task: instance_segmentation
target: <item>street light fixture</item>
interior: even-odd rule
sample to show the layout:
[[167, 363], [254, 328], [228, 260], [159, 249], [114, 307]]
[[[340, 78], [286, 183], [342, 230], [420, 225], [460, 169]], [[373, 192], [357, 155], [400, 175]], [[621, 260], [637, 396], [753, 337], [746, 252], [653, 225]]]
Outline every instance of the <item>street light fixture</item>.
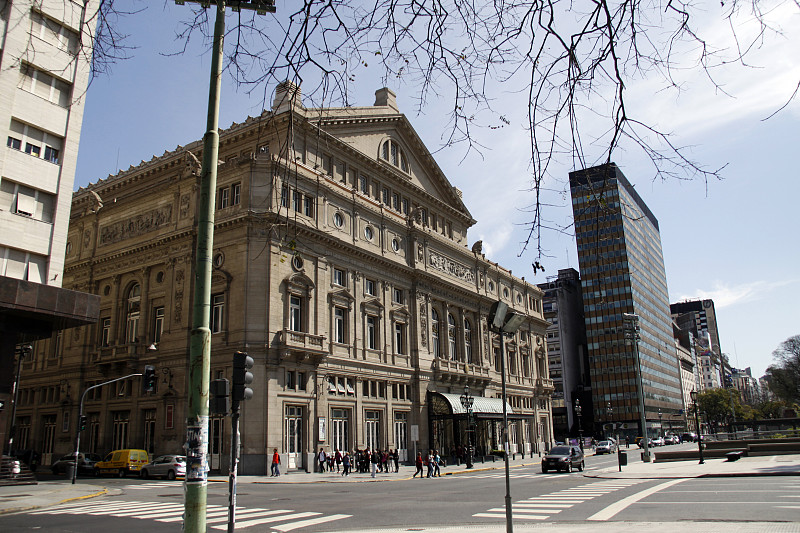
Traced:
[[464, 386], [464, 392], [460, 397], [460, 401], [467, 414], [467, 426], [466, 431], [467, 443], [466, 466], [468, 470], [473, 467], [472, 454], [472, 440], [471, 436], [472, 430], [472, 410], [474, 401], [474, 397], [469, 392], [469, 386]]
[[574, 409], [577, 420], [578, 425], [579, 447], [583, 452], [583, 445], [582, 430], [581, 419], [582, 409], [580, 403], [579, 398], [575, 398], [574, 403]]
[[703, 450], [700, 429], [699, 417], [698, 412], [697, 395], [698, 395], [696, 390], [692, 390], [690, 394], [693, 404], [697, 434], [699, 457], [699, 464], [704, 464]]
[[659, 434], [663, 437], [664, 431], [663, 433], [662, 420], [662, 416], [663, 416], [661, 408], [660, 407], [658, 411], [659, 423]]

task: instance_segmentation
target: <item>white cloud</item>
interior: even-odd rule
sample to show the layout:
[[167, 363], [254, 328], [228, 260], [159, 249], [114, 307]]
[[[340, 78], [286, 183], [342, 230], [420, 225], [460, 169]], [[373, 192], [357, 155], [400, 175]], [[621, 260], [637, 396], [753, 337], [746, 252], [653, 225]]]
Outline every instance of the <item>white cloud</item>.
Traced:
[[765, 297], [770, 291], [796, 283], [798, 280], [771, 281], [757, 280], [747, 283], [733, 285], [720, 281], [714, 281], [712, 290], [697, 289], [693, 294], [680, 296], [679, 300], [696, 299], [712, 299], [717, 309], [728, 307], [743, 303], [751, 302]]

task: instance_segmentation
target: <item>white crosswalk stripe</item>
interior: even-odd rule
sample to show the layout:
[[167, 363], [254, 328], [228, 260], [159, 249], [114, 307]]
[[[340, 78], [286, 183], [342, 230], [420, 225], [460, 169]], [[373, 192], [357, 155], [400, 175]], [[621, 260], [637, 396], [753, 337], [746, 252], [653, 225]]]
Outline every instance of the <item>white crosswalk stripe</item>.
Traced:
[[[98, 501], [58, 505], [47, 509], [31, 511], [27, 514], [41, 515], [66, 514], [121, 517], [152, 520], [166, 523], [181, 522], [183, 518], [184, 502]], [[236, 515], [236, 529], [245, 529], [252, 526], [265, 525], [272, 530], [284, 532], [322, 523], [348, 518], [352, 515], [339, 514], [327, 515], [316, 512], [302, 512], [286, 509], [237, 508]], [[212, 529], [227, 530], [228, 508], [216, 505], [207, 505], [207, 523]]]
[[[577, 504], [646, 481], [647, 480], [613, 480], [607, 481], [594, 482], [522, 500], [512, 504], [512, 514], [514, 520], [545, 520]], [[505, 519], [505, 508], [493, 508], [486, 511], [473, 514], [472, 517], [486, 518]], [[556, 477], [536, 475], [535, 477]]]
[[165, 481], [161, 482], [157, 482], [126, 485], [122, 487], [125, 490], [145, 490], [167, 488], [182, 488], [183, 483], [180, 481]]

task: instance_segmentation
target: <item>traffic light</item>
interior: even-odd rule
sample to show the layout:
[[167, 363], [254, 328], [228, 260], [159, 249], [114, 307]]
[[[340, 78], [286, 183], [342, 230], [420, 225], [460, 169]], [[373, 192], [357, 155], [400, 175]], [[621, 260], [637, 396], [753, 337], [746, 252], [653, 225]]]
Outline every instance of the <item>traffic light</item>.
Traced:
[[253, 374], [248, 371], [254, 364], [254, 360], [244, 352], [238, 351], [234, 353], [233, 368], [233, 379], [232, 400], [235, 402], [251, 399], [253, 395], [252, 389], [246, 386], [253, 382]]
[[151, 365], [145, 365], [142, 380], [142, 394], [153, 392], [155, 392], [156, 380], [156, 373], [155, 366]]
[[82, 431], [86, 429], [86, 426], [88, 418], [86, 415], [80, 415], [79, 420], [79, 430]]
[[211, 415], [227, 415], [230, 409], [230, 389], [229, 380], [222, 378], [213, 380], [210, 384], [210, 390], [209, 409]]
[[5, 400], [0, 400], [0, 411], [1, 413], [4, 409], [5, 405]]

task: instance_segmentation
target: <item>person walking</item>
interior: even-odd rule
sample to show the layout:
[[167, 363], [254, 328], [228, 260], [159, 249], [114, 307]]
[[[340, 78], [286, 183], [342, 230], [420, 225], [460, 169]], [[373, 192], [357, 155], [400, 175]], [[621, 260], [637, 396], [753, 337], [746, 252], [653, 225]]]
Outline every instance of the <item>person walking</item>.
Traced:
[[342, 461], [343, 467], [342, 476], [349, 476], [349, 473], [351, 465], [351, 460], [350, 456], [348, 452], [345, 452], [344, 457], [343, 455]]
[[340, 468], [342, 461], [342, 456], [341, 451], [337, 449], [335, 452], [335, 461], [337, 474], [340, 470]]
[[271, 477], [276, 477], [280, 475], [279, 464], [280, 466], [280, 456], [277, 448], [275, 448], [272, 459], [271, 472]]
[[441, 471], [440, 466], [441, 460], [440, 455], [439, 455], [437, 450], [434, 450], [434, 477], [441, 477]]
[[392, 458], [394, 465], [395, 473], [399, 472], [399, 453], [398, 449], [395, 449], [392, 454]]
[[376, 477], [377, 470], [380, 459], [380, 453], [378, 450], [374, 450], [371, 455], [371, 477], [374, 478]]
[[416, 471], [412, 477], [416, 478], [417, 474], [419, 474], [421, 480], [423, 477], [423, 459], [421, 453], [422, 452], [418, 452], [415, 461]]
[[429, 450], [427, 458], [427, 478], [429, 478], [433, 477], [433, 474], [435, 462], [435, 457], [433, 451], [434, 450]]
[[324, 449], [325, 448], [320, 448], [320, 450], [318, 456], [318, 460], [320, 472], [323, 473], [325, 472], [327, 459], [327, 455]]

